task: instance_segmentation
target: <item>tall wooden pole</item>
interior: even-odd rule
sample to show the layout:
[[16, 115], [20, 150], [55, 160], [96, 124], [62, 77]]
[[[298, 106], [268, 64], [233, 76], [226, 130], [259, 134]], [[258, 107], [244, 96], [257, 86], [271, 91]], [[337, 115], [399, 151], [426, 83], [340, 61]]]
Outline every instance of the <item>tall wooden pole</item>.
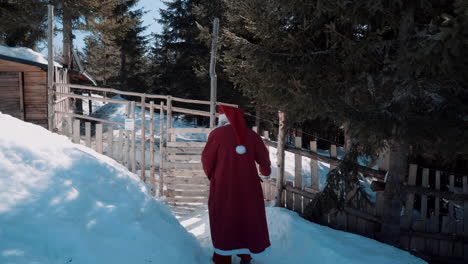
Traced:
[[53, 47], [54, 25], [54, 5], [48, 5], [48, 128], [50, 131], [54, 131], [54, 60]]
[[210, 69], [211, 86], [210, 107], [210, 128], [214, 128], [215, 126], [216, 115], [217, 81], [217, 77], [215, 69], [216, 63], [217, 43], [219, 28], [219, 19], [215, 17], [213, 24], [212, 42], [211, 46]]
[[275, 198], [275, 206], [278, 207], [284, 206], [282, 204], [282, 198], [284, 182], [284, 174], [285, 170], [284, 166], [285, 162], [284, 160], [285, 156], [285, 134], [286, 130], [285, 125], [285, 113], [280, 111], [278, 114], [279, 116], [279, 130], [278, 134], [277, 157], [277, 169], [278, 173], [276, 181], [276, 186], [277, 188]]

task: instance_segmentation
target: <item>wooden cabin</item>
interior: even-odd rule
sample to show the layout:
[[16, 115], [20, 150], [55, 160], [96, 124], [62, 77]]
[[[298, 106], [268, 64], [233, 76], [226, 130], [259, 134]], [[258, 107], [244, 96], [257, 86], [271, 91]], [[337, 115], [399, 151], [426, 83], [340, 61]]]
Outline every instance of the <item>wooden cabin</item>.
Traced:
[[[18, 47], [9, 47], [4, 45], [0, 45], [0, 112], [11, 115], [17, 118], [48, 128], [48, 120], [47, 75], [48, 65], [45, 56], [28, 48]], [[81, 83], [86, 82], [87, 77], [75, 71], [69, 72], [58, 63], [54, 62], [55, 68], [54, 81], [62, 83], [75, 80]], [[62, 111], [68, 111], [68, 101], [55, 106], [55, 109]], [[66, 88], [58, 88], [62, 92], [68, 92], [63, 90]]]

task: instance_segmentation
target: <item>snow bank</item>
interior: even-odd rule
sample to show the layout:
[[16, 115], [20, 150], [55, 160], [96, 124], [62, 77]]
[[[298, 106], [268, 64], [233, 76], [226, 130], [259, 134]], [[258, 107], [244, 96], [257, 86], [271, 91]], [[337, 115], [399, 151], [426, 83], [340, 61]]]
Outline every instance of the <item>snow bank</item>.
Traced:
[[[21, 59], [33, 62], [47, 65], [48, 61], [46, 57], [40, 53], [37, 52], [31, 49], [23, 47], [10, 47], [6, 45], [0, 44], [0, 55], [2, 55], [14, 58]], [[55, 67], [62, 67], [62, 66], [59, 62], [54, 62]]]
[[[406, 252], [393, 247], [362, 236], [336, 230], [309, 222], [293, 212], [282, 208], [267, 207], [266, 212], [272, 246], [265, 252], [254, 257], [257, 264], [308, 264], [312, 263], [331, 264], [392, 264], [396, 263], [407, 264], [422, 264], [426, 262]], [[212, 254], [213, 247], [210, 237], [208, 217], [206, 207], [188, 216], [179, 219], [183, 225], [199, 239], [205, 250], [206, 259]], [[232, 262], [237, 264], [238, 259]]]
[[187, 233], [174, 217], [166, 206], [153, 199], [148, 193], [148, 188], [125, 168], [108, 158], [82, 146], [71, 143], [67, 138], [49, 132], [41, 127], [30, 124], [0, 113], [0, 263], [42, 263], [46, 264], [63, 263], [111, 263], [115, 264], [142, 263], [201, 263], [201, 248], [193, 235]]

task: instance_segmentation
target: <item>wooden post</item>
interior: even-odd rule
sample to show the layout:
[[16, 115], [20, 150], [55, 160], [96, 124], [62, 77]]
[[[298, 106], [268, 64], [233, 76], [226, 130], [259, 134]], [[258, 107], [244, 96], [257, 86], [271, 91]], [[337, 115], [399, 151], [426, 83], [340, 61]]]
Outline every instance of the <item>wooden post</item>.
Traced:
[[[129, 144], [130, 136], [129, 138], [130, 132], [130, 131], [125, 129], [124, 138], [124, 152], [123, 150], [124, 156], [124, 166], [127, 166], [125, 167], [130, 168], [129, 161]], [[130, 118], [131, 108], [131, 104], [129, 101], [126, 105], [126, 109], [125, 118], [126, 119]]]
[[[164, 149], [164, 102], [161, 102], [160, 105], [161, 106], [160, 111], [160, 131], [159, 150], [160, 148], [159, 157], [160, 161], [159, 172], [159, 195], [160, 197], [164, 195], [163, 191], [164, 177], [163, 173]], [[168, 117], [166, 118], [169, 118], [169, 114]]]
[[131, 103], [131, 117], [133, 120], [134, 128], [131, 134], [132, 140], [131, 138], [132, 143], [131, 148], [131, 159], [132, 157], [131, 164], [131, 168], [132, 173], [136, 173], [136, 130], [135, 124], [136, 114], [136, 104], [133, 100]]
[[85, 122], [85, 146], [89, 148], [91, 148], [91, 123], [89, 122]]
[[[426, 195], [422, 195], [421, 198], [421, 220], [423, 220], [425, 221], [427, 217], [427, 208], [428, 198]], [[422, 187], [425, 188], [429, 188], [429, 170], [428, 168], [424, 168], [422, 174]]]
[[[448, 207], [449, 211], [448, 213], [450, 224], [450, 228], [453, 228], [454, 220], [454, 213], [455, 215], [454, 209], [454, 205], [453, 201], [449, 200], [448, 202], [449, 206]], [[455, 177], [454, 175], [450, 175], [449, 178], [449, 186], [450, 192], [455, 192], [454, 188], [455, 182]], [[454, 230], [450, 230], [451, 233]]]
[[54, 59], [53, 48], [54, 26], [54, 6], [49, 4], [48, 7], [48, 128], [50, 131], [54, 131], [54, 79], [53, 81], [54, 75]]
[[211, 45], [210, 68], [211, 87], [210, 106], [210, 128], [215, 128], [216, 113], [216, 109], [217, 87], [217, 77], [215, 69], [216, 65], [217, 42], [218, 37], [219, 25], [219, 19], [215, 18], [213, 22], [212, 44]]
[[107, 146], [108, 144], [107, 151], [107, 156], [111, 158], [114, 158], [114, 154], [113, 147], [114, 143], [113, 138], [113, 133], [114, 131], [112, 126], [110, 126], [108, 127], [107, 136]]
[[279, 131], [278, 136], [277, 159], [277, 168], [278, 172], [276, 184], [275, 206], [280, 208], [282, 199], [284, 180], [284, 175], [285, 169], [284, 171], [285, 143], [285, 113], [280, 111], [278, 114], [279, 116]]
[[[295, 162], [294, 187], [302, 190], [302, 156], [298, 154], [294, 154], [295, 160]], [[302, 196], [298, 194], [294, 194], [294, 211], [298, 212], [302, 214], [303, 212], [302, 200]], [[300, 137], [295, 137], [295, 145], [298, 149], [302, 147], [302, 138]]]
[[80, 144], [80, 120], [76, 119], [73, 123], [73, 143], [78, 144]]
[[103, 152], [103, 133], [102, 124], [96, 124], [96, 150], [97, 152], [102, 154]]
[[[464, 201], [464, 209], [463, 228], [463, 232], [465, 237], [468, 237], [468, 201]], [[468, 194], [468, 176], [464, 176], [463, 179], [463, 192], [464, 194]], [[465, 243], [464, 246], [463, 252], [464, 256], [463, 256], [465, 261], [468, 261], [468, 243]]]
[[119, 129], [118, 144], [118, 148], [117, 159], [120, 163], [124, 164], [124, 152], [123, 148], [124, 142], [124, 129], [122, 128]]
[[150, 109], [149, 132], [150, 136], [149, 141], [150, 146], [149, 150], [150, 154], [150, 170], [151, 188], [151, 192], [154, 197], [156, 193], [155, 168], [154, 159], [154, 106], [154, 101], [150, 101]]
[[[330, 147], [330, 157], [335, 158], [337, 158], [337, 146], [333, 144]], [[330, 165], [330, 170], [335, 169], [336, 167], [335, 165], [331, 164]]]
[[146, 174], [145, 176], [146, 168], [146, 162], [145, 158], [146, 146], [146, 133], [145, 128], [146, 122], [146, 118], [145, 111], [146, 113], [145, 106], [146, 103], [145, 98], [145, 93], [141, 98], [141, 180], [146, 183]]
[[[311, 159], [311, 165], [310, 163], [311, 171], [311, 188], [314, 190], [319, 190], [319, 184], [318, 165], [318, 161], [313, 159]], [[310, 144], [310, 151], [316, 153], [317, 151], [317, 141], [311, 141]]]

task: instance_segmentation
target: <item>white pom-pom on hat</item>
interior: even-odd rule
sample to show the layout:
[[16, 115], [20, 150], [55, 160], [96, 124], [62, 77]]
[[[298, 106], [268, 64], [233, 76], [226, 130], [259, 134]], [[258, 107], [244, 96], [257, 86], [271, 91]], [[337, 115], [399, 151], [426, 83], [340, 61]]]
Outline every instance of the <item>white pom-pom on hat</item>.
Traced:
[[241, 155], [246, 153], [246, 147], [242, 145], [238, 145], [235, 150], [236, 150], [236, 153], [241, 154]]

